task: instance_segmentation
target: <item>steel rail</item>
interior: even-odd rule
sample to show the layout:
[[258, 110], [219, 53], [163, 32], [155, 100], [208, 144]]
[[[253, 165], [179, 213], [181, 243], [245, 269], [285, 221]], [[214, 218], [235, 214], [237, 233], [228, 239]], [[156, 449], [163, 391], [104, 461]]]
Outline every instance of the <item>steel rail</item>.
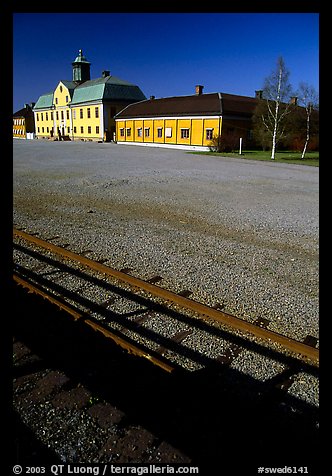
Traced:
[[156, 285], [117, 270], [61, 247], [53, 244], [14, 228], [13, 233], [14, 235], [42, 248], [87, 267], [93, 270], [132, 286], [145, 291], [154, 296], [160, 298], [204, 317], [221, 323], [232, 329], [246, 333], [268, 342], [278, 344], [291, 353], [302, 356], [311, 361], [315, 366], [319, 367], [319, 350], [304, 343], [267, 329], [262, 328], [235, 316], [213, 308], [170, 291], [162, 288]]
[[13, 278], [15, 282], [25, 288], [30, 292], [37, 294], [41, 296], [60, 308], [73, 317], [77, 321], [82, 321], [96, 331], [111, 339], [118, 345], [128, 352], [140, 357], [144, 357], [153, 363], [169, 373], [175, 370], [174, 366], [164, 360], [161, 359], [123, 338], [106, 328], [85, 316], [83, 312], [80, 312], [63, 302], [55, 296], [41, 289], [30, 282], [24, 279], [15, 273], [13, 273]]

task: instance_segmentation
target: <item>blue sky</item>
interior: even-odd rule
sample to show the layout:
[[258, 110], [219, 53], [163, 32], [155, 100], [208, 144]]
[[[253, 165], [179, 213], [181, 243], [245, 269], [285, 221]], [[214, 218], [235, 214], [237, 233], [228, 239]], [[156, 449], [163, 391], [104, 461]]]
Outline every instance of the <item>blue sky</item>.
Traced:
[[282, 56], [290, 73], [290, 82], [295, 90], [302, 80], [319, 90], [319, 13], [85, 13], [13, 13], [13, 111], [21, 109], [25, 103], [36, 102], [39, 96], [54, 89], [61, 79], [72, 79], [72, 63], [80, 48], [91, 63], [91, 79], [100, 77], [103, 70], [110, 70], [113, 75], [138, 85], [146, 96], [166, 97], [170, 96], [194, 94], [196, 84], [204, 84], [204, 93], [219, 92], [253, 96], [256, 89], [262, 88], [265, 79], [275, 69], [278, 56]]

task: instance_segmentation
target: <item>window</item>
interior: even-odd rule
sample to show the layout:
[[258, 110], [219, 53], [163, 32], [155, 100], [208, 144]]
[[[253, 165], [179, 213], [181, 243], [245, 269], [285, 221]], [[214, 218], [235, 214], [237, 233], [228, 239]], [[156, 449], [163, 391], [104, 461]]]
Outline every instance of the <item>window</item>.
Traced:
[[90, 108], [87, 108], [87, 118], [90, 118], [91, 116], [91, 112]]
[[67, 120], [69, 120], [69, 110], [67, 110], [66, 113]]
[[39, 114], [37, 112], [36, 116], [36, 120], [39, 121]]
[[59, 87], [61, 94], [63, 90], [62, 85], [61, 84], [60, 87], [60, 89]]
[[99, 126], [96, 126], [96, 134], [99, 134]]
[[181, 129], [181, 138], [184, 138], [185, 139], [189, 138], [189, 129], [187, 128], [185, 129]]
[[172, 137], [172, 128], [170, 127], [166, 127], [165, 130], [165, 136], [168, 138]]
[[52, 111], [51, 113], [51, 119], [53, 122], [54, 119], [54, 115]]
[[91, 134], [91, 126], [88, 126], [88, 134]]
[[80, 128], [81, 133], [83, 134], [84, 132], [84, 128], [82, 125]]
[[64, 118], [64, 112], [62, 109], [61, 114], [61, 119], [63, 122]]
[[137, 135], [138, 137], [142, 137], [142, 128], [138, 128], [137, 131]]
[[49, 127], [46, 128], [47, 133], [49, 133]]
[[40, 132], [40, 128], [38, 126], [38, 134]]
[[44, 127], [42, 127], [42, 133], [44, 133]]
[[126, 130], [127, 134], [127, 137], [130, 137], [131, 135], [131, 128], [127, 128]]
[[99, 116], [99, 107], [97, 107], [99, 106], [95, 107], [95, 117], [98, 118]]
[[67, 129], [69, 135], [70, 132], [70, 127], [68, 125]]
[[67, 94], [65, 98], [66, 102], [67, 104], [68, 102], [68, 96]]
[[45, 113], [46, 121], [48, 121], [48, 113], [47, 112]]
[[41, 121], [43, 121], [43, 113], [41, 113]]
[[150, 137], [150, 128], [145, 128], [145, 137]]
[[124, 137], [125, 133], [124, 132], [124, 128], [120, 128], [120, 137]]
[[210, 129], [206, 129], [206, 140], [212, 140], [213, 136], [213, 130], [211, 127]]
[[161, 128], [157, 128], [157, 136], [158, 138], [162, 138], [162, 133], [163, 129], [160, 127]]
[[58, 104], [58, 98], [55, 98], [55, 103]]
[[58, 111], [56, 111], [56, 120], [60, 119], [59, 118]]
[[80, 117], [82, 120], [83, 116], [83, 109], [80, 109]]
[[73, 120], [74, 119], [76, 119], [76, 109], [72, 109]]
[[75, 125], [73, 129], [74, 134], [76, 134], [77, 130]]

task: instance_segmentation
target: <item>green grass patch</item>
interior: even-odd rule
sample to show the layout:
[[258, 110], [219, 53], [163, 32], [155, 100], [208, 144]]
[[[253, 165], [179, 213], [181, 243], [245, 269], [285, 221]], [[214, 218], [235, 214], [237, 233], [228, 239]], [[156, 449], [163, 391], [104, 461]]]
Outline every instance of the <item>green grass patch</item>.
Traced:
[[211, 155], [215, 156], [236, 158], [241, 159], [245, 159], [265, 161], [287, 163], [305, 165], [315, 166], [319, 167], [319, 152], [308, 152], [303, 160], [301, 157], [301, 152], [286, 151], [276, 152], [274, 161], [271, 158], [271, 151], [245, 151], [240, 155], [234, 152], [230, 153], [221, 152], [223, 153], [211, 152], [196, 151], [194, 152], [187, 152], [190, 153], [204, 155]]

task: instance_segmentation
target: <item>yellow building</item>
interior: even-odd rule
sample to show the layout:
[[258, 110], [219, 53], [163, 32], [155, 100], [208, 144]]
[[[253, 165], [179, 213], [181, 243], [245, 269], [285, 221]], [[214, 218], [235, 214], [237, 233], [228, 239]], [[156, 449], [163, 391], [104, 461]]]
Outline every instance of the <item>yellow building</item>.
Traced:
[[97, 141], [112, 140], [115, 133], [115, 123], [114, 116], [126, 106], [132, 103], [146, 99], [139, 87], [121, 79], [111, 75], [109, 71], [103, 71], [101, 78], [90, 80], [90, 63], [83, 55], [82, 50], [79, 50], [79, 55], [72, 64], [72, 80], [61, 80], [53, 91], [40, 96], [33, 110], [35, 115], [36, 137], [69, 140], [93, 140]]
[[33, 138], [35, 130], [33, 109], [35, 102], [30, 104], [25, 104], [23, 108], [13, 114], [13, 138], [24, 139]]
[[232, 137], [238, 145], [240, 136], [243, 140], [243, 144], [250, 140], [252, 131], [251, 117], [257, 104], [256, 98], [220, 93], [203, 94], [203, 86], [197, 85], [194, 95], [163, 98], [158, 99], [152, 98], [129, 105], [116, 115], [116, 139], [118, 144], [130, 144], [177, 148], [191, 150], [208, 150], [213, 137]]

